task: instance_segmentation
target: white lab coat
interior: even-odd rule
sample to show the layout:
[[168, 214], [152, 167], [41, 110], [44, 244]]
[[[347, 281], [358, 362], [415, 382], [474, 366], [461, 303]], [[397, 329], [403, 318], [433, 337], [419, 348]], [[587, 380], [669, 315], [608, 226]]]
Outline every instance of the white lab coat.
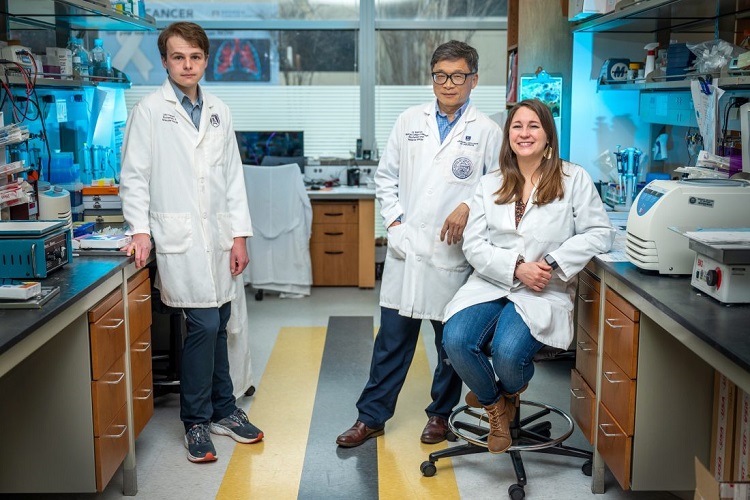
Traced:
[[[515, 304], [519, 313], [537, 340], [553, 347], [567, 349], [573, 338], [573, 308], [577, 274], [593, 256], [609, 251], [616, 235], [595, 186], [587, 172], [578, 165], [563, 162], [564, 198], [543, 206], [533, 204], [536, 188], [532, 191], [529, 203], [517, 229], [515, 225], [515, 203], [497, 205], [494, 201], [502, 180], [499, 171], [482, 177], [472, 201], [470, 216], [464, 235], [463, 251], [475, 271], [446, 308], [445, 321], [457, 312], [473, 305], [506, 297]], [[534, 292], [513, 277], [518, 256], [522, 255], [527, 262], [541, 260], [548, 252], [560, 266], [552, 274], [552, 278], [542, 292]]]
[[217, 307], [232, 300], [235, 295], [235, 281], [231, 276], [229, 259], [234, 237], [252, 236], [252, 231], [239, 152], [228, 107], [218, 99], [203, 90], [203, 106], [199, 131], [175, 96], [173, 88], [168, 80], [160, 88], [135, 105], [129, 117], [124, 137], [120, 189], [125, 219], [130, 226], [129, 234], [142, 233], [151, 234], [154, 240], [162, 301], [171, 307]]
[[237, 291], [231, 305], [231, 315], [227, 325], [227, 336], [229, 367], [230, 376], [233, 386], [233, 393], [236, 398], [242, 397], [249, 388], [254, 385], [250, 352], [249, 329], [246, 299], [242, 275], [237, 275], [234, 279]]
[[413, 107], [400, 115], [392, 131], [375, 175], [376, 193], [386, 228], [403, 214], [402, 224], [388, 229], [388, 247], [381, 287], [380, 306], [396, 309], [403, 316], [441, 321], [445, 306], [469, 275], [470, 269], [459, 244], [449, 245], [440, 239], [440, 232], [446, 218], [462, 202], [469, 203], [475, 187], [482, 174], [497, 168], [502, 135], [499, 126], [470, 104], [441, 145], [436, 119], [436, 101]]
[[253, 216], [253, 237], [246, 240], [250, 262], [243, 274], [245, 281], [252, 284], [257, 289], [268, 290], [297, 295], [310, 295], [312, 280], [312, 268], [309, 243], [312, 229], [312, 206], [304, 184], [303, 177], [297, 164], [268, 167], [247, 165], [243, 167], [248, 200]]

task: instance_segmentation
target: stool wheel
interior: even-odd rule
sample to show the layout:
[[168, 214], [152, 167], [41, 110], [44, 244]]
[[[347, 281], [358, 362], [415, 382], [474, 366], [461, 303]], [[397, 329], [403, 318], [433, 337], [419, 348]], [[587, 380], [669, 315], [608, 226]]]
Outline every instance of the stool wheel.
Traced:
[[450, 442], [455, 442], [459, 439], [458, 438], [455, 433], [451, 432], [453, 431], [448, 431], [446, 434], [446, 440]]
[[588, 460], [583, 463], [581, 468], [584, 475], [588, 476], [592, 476], [593, 464], [591, 460]]
[[420, 466], [420, 470], [424, 477], [431, 477], [435, 475], [437, 471], [435, 464], [429, 461], [424, 461]]
[[525, 498], [525, 492], [523, 486], [516, 484], [512, 484], [508, 490], [509, 497], [513, 500], [521, 500]]

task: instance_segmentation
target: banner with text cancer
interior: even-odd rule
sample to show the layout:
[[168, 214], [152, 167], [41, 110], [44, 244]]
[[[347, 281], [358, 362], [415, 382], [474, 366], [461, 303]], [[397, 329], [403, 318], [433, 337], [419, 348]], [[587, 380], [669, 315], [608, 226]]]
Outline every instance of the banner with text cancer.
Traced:
[[[208, 65], [202, 83], [252, 83], [277, 84], [279, 71], [277, 41], [266, 31], [233, 31], [207, 30], [210, 45]], [[157, 45], [159, 31], [149, 32], [99, 32], [105, 47], [111, 54], [113, 67], [127, 74], [133, 85], [161, 85], [166, 76]], [[180, 21], [190, 21], [200, 25], [201, 21], [248, 20], [275, 18], [278, 6], [274, 4], [203, 4], [197, 3], [179, 7], [172, 3], [147, 2], [146, 12], [154, 17], [160, 25]]]

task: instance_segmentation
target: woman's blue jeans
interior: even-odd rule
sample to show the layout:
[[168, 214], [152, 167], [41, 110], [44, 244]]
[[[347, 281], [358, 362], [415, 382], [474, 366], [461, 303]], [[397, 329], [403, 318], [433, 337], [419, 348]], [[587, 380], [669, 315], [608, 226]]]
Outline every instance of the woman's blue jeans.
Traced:
[[450, 318], [445, 325], [443, 337], [444, 348], [455, 370], [467, 386], [476, 394], [478, 399], [483, 405], [488, 406], [499, 401], [503, 394], [514, 394], [524, 387], [534, 375], [533, 356], [545, 345], [532, 336], [528, 327], [516, 310], [513, 303], [504, 298], [493, 301], [477, 304], [462, 310]]

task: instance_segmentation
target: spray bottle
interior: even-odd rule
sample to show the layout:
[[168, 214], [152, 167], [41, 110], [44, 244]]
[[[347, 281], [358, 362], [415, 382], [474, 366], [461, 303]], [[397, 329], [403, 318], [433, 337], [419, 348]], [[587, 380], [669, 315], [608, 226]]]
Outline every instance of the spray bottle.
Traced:
[[655, 67], [656, 56], [656, 52], [659, 46], [659, 42], [653, 42], [655, 43], [650, 43], [645, 46], [644, 49], [647, 50], [647, 54], [644, 75], [647, 80], [650, 73], [654, 71]]

